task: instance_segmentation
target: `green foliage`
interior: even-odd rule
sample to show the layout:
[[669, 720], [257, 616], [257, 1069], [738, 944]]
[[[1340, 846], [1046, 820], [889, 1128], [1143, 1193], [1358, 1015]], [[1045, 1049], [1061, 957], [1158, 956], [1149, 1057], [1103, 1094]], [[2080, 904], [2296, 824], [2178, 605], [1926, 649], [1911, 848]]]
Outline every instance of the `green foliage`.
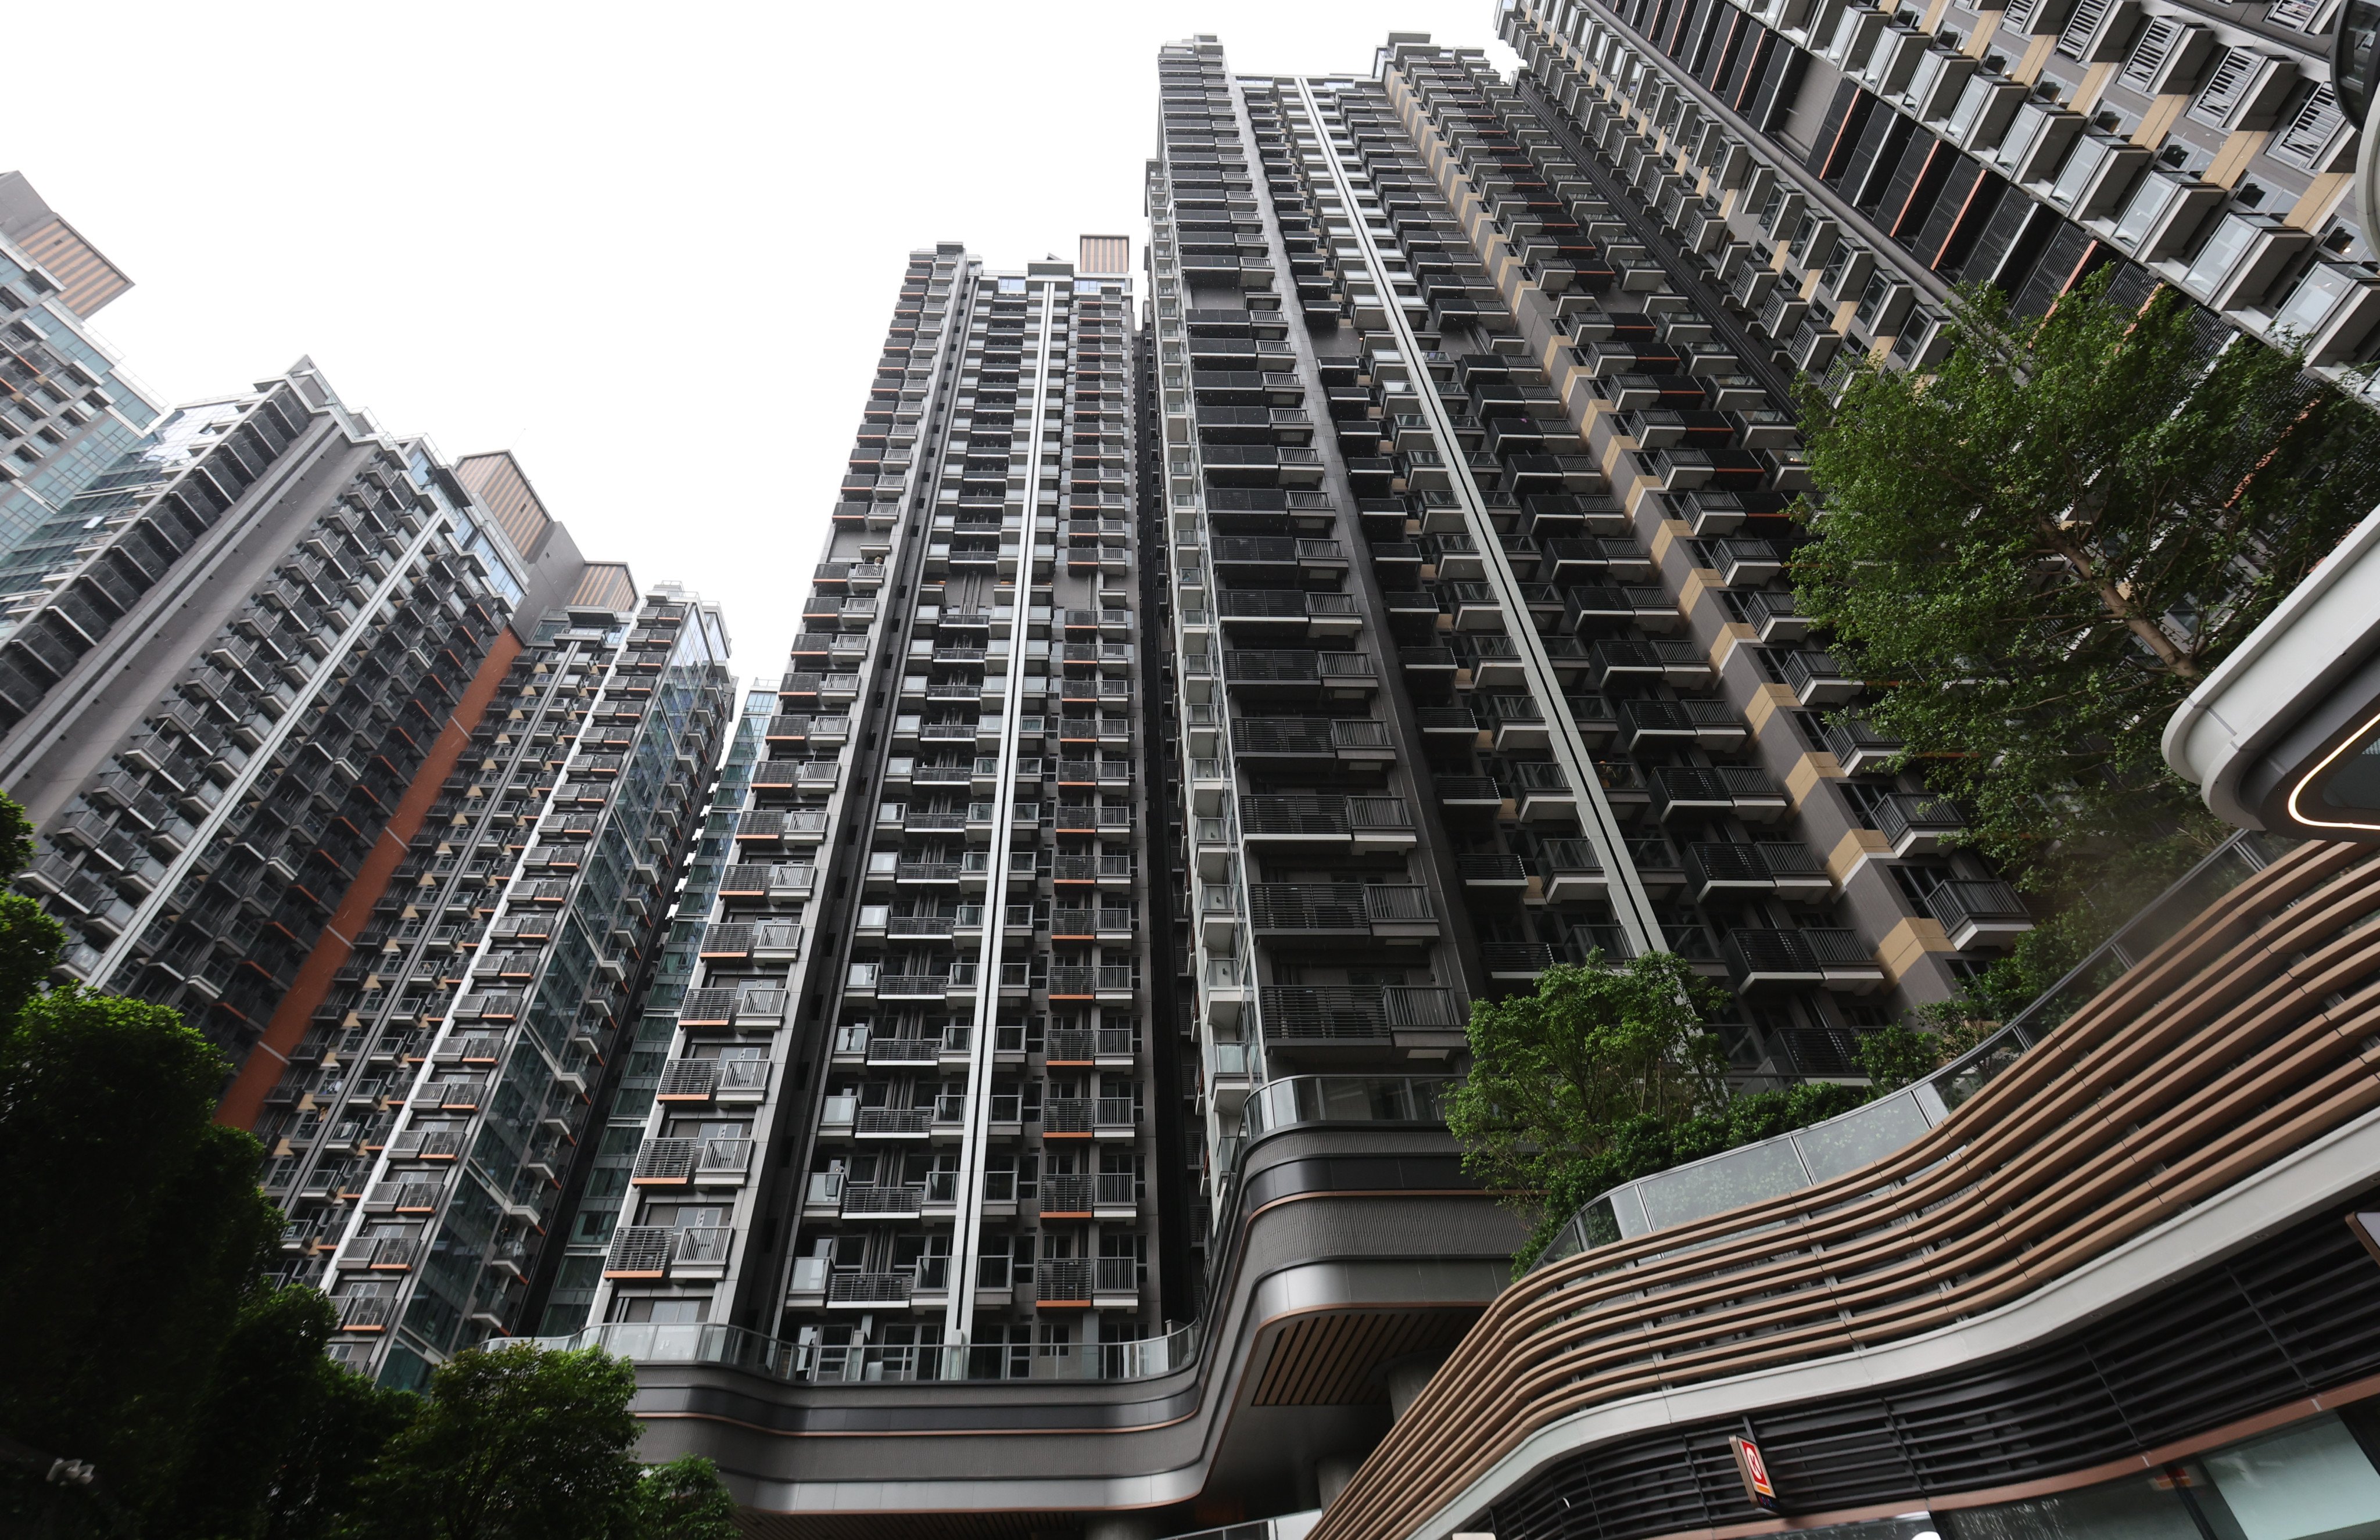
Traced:
[[1449, 1126], [1464, 1146], [1464, 1166], [1532, 1221], [1532, 1235], [1516, 1258], [1516, 1270], [1529, 1267], [1580, 1205], [1610, 1186], [1836, 1115], [1866, 1099], [1862, 1088], [1813, 1083], [1746, 1097], [1729, 1096], [1719, 1049], [1701, 1016], [1725, 998], [1673, 954], [1654, 952], [1612, 969], [1591, 964], [1548, 969], [1534, 995], [1475, 1003], [1469, 1027], [1471, 1069], [1446, 1102]]
[[193, 1410], [176, 1482], [151, 1514], [149, 1532], [197, 1540], [275, 1540], [323, 1534], [352, 1506], [355, 1479], [415, 1411], [418, 1397], [378, 1388], [324, 1357], [324, 1347], [336, 1325], [336, 1310], [322, 1292], [302, 1287], [270, 1288], [258, 1284], [244, 1302], [207, 1391]]
[[0, 1232], [10, 1236], [9, 1262], [0, 1267], [0, 1319], [20, 1324], [0, 1359], [0, 1431], [35, 1449], [95, 1463], [116, 1500], [136, 1510], [168, 1499], [195, 1404], [203, 1398], [280, 1221], [254, 1180], [261, 1151], [251, 1135], [212, 1122], [213, 1103], [228, 1066], [220, 1053], [168, 1010], [73, 988], [33, 996], [0, 1033]]
[[1937, 1036], [1898, 1024], [1864, 1035], [1857, 1048], [1857, 1060], [1862, 1073], [1868, 1076], [1876, 1093], [1882, 1094], [1901, 1088], [1934, 1070], [1941, 1062], [1940, 1042]]
[[[2097, 882], [2154, 891], [2228, 832], [2161, 759], [2159, 735], [2178, 703], [2380, 499], [2380, 418], [2301, 374], [2301, 359], [2243, 336], [2208, 363], [2189, 304], [2168, 291], [2142, 309], [2108, 302], [2104, 278], [2063, 297], [2046, 318], [2022, 318], [1988, 288], [1961, 290], [1949, 358], [1930, 378], [1861, 364], [1837, 400], [1810, 389], [1801, 403], [1821, 509], [1804, 511], [1823, 537], [1796, 554], [1796, 605], [1830, 633], [1847, 671], [1879, 685], [1863, 709], [1874, 725], [1903, 741], [1932, 788], [1960, 799], [1973, 822], [1968, 840], [2064, 909]], [[2062, 970], [2107, 928], [2086, 916], [2066, 932], [2036, 931], [1995, 987], [2006, 995]]]
[[1584, 965], [1557, 965], [1542, 975], [1536, 994], [1474, 1003], [1468, 1027], [1472, 1068], [1445, 1103], [1449, 1126], [1465, 1146], [1465, 1168], [1492, 1188], [1540, 1193], [1572, 1165], [1597, 1158], [1637, 1119], [1649, 1117], [1665, 1126], [1723, 1105], [1725, 1097], [1718, 1043], [1707, 1032], [1698, 1007], [1712, 1008], [1723, 997], [1675, 954], [1658, 952], [1633, 958], [1617, 968], [1604, 967], [1597, 952]]
[[631, 1540], [647, 1510], [683, 1511], [670, 1499], [645, 1497], [642, 1468], [632, 1455], [640, 1428], [626, 1408], [636, 1387], [632, 1364], [601, 1351], [546, 1352], [526, 1342], [457, 1355], [435, 1370], [423, 1411], [395, 1435], [364, 1485], [362, 1512], [352, 1534], [361, 1540]]
[[698, 1456], [690, 1456], [644, 1469], [633, 1506], [636, 1540], [732, 1540], [736, 1533], [734, 1522], [735, 1506], [710, 1460]]
[[[626, 1409], [635, 1378], [628, 1363], [600, 1353], [545, 1353], [525, 1344], [458, 1356], [432, 1376], [433, 1400], [379, 1388], [323, 1356], [336, 1314], [317, 1291], [267, 1286], [262, 1270], [283, 1220], [255, 1182], [262, 1150], [251, 1134], [212, 1122], [229, 1061], [171, 1010], [77, 988], [45, 988], [65, 935], [29, 898], [0, 895], [0, 1230], [11, 1242], [0, 1267], [0, 1321], [10, 1323], [0, 1360], [0, 1435], [31, 1455], [91, 1462], [101, 1481], [88, 1489], [49, 1485], [17, 1460], [0, 1461], [0, 1531], [59, 1535], [138, 1534], [182, 1540], [731, 1540], [734, 1506], [709, 1461], [692, 1458], [646, 1469], [632, 1457], [639, 1425]], [[30, 830], [17, 803], [0, 798], [0, 879], [30, 859]]]
[[318, 1356], [306, 1412], [282, 1452], [263, 1517], [262, 1540], [315, 1540], [334, 1533], [360, 1506], [360, 1485], [385, 1446], [419, 1411], [420, 1397], [384, 1388]]

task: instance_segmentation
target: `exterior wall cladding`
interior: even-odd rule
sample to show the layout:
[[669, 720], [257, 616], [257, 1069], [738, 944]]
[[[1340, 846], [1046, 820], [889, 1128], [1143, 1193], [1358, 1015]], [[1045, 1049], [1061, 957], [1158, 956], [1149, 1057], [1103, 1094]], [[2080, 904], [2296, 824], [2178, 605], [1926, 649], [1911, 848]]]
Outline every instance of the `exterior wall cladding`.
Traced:
[[[1808, 643], [1781, 576], [1805, 474], [1784, 394], [1795, 370], [1829, 361], [1756, 301], [1750, 311], [1565, 114], [1461, 52], [1393, 38], [1372, 78], [1237, 78], [1207, 39], [1165, 50], [1148, 256], [1133, 279], [1050, 262], [994, 274], [953, 245], [913, 253], [790, 673], [747, 713], [710, 824], [738, 847], [698, 928], [691, 897], [671, 944], [686, 988], [638, 1153], [612, 1149], [629, 1188], [579, 1335], [638, 1358], [649, 1452], [711, 1454], [770, 1534], [907, 1534], [926, 1512], [988, 1534], [1082, 1526], [1143, 1534], [1309, 1507], [1332, 1493], [1507, 1280], [1514, 1223], [1463, 1175], [1438, 1110], [1473, 1000], [1526, 988], [1552, 964], [1671, 949], [1730, 991], [1716, 1027], [1745, 1087], [1851, 1073], [1856, 1034], [1936, 999], [2030, 924], [2014, 894], [1972, 855], [1943, 850], [1957, 812], [1882, 769], [1892, 746], [1848, 714], [1863, 687]], [[1919, 297], [1912, 293], [1842, 319], [1889, 355]], [[706, 1165], [712, 1139], [760, 1153]], [[591, 1195], [574, 1247], [603, 1232]]]

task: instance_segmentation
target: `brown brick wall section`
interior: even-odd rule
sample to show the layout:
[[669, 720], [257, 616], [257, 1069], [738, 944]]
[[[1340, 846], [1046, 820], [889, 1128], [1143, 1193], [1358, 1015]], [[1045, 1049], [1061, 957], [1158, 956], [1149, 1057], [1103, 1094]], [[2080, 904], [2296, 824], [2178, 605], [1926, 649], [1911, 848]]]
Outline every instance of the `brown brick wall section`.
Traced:
[[393, 874], [426, 819], [427, 812], [523, 646], [511, 629], [500, 629], [490, 651], [449, 718], [340, 903], [218, 1108], [216, 1122], [251, 1129], [287, 1063], [287, 1054], [304, 1036], [314, 1011], [328, 995], [334, 975], [349, 957], [353, 939], [384, 895]]

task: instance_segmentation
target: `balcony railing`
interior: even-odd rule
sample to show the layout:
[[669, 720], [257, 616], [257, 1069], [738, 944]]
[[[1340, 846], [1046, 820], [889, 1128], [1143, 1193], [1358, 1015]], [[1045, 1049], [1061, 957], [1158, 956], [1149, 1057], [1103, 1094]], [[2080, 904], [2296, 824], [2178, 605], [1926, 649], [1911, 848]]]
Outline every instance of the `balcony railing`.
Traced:
[[1421, 986], [1358, 987], [1265, 986], [1259, 990], [1259, 1008], [1267, 1036], [1290, 1040], [1388, 1041], [1395, 1029], [1459, 1030], [1464, 1023], [1460, 1004], [1451, 988]]
[[1952, 945], [1962, 950], [1984, 940], [2010, 939], [2033, 928], [2033, 922], [2015, 889], [2004, 881], [1951, 879], [1941, 884], [1926, 895], [1926, 907], [1942, 927]]
[[1886, 795], [1876, 805], [1873, 815], [1876, 829], [1887, 837], [1896, 856], [1931, 851], [1955, 840], [1967, 827], [1956, 805], [1946, 797], [1898, 793]]

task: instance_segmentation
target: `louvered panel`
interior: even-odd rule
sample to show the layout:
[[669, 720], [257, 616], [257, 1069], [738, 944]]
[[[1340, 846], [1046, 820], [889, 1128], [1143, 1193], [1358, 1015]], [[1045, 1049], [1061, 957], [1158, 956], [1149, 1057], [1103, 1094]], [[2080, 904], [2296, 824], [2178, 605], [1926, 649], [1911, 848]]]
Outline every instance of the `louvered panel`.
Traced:
[[2345, 117], [2337, 102], [2334, 87], [2326, 82], [2317, 86], [2289, 126], [2274, 141], [2268, 152], [2277, 159], [2309, 172], [2325, 171], [2347, 127]]
[[2056, 51], [2066, 57], [2079, 59], [2083, 57], [2098, 28], [2115, 7], [2116, 0], [2078, 0], [2075, 12], [2056, 45]]
[[2229, 116], [2240, 107], [2264, 61], [2253, 50], [2230, 48], [2219, 59], [2189, 112], [2191, 117], [2216, 127], [2228, 127]]
[[[2201, 1433], [2380, 1370], [2380, 1291], [2373, 1287], [2373, 1263], [2335, 1211], [2301, 1222], [2233, 1260], [2176, 1283], [2081, 1334], [1905, 1387], [1756, 1413], [1750, 1419], [1771, 1473], [1803, 1512], [1883, 1505], [2039, 1480]], [[1754, 1520], [1724, 1441], [1744, 1423], [1731, 1419], [1619, 1439], [1560, 1463], [1495, 1506], [1493, 1532], [1502, 1540], [1628, 1540]]]

